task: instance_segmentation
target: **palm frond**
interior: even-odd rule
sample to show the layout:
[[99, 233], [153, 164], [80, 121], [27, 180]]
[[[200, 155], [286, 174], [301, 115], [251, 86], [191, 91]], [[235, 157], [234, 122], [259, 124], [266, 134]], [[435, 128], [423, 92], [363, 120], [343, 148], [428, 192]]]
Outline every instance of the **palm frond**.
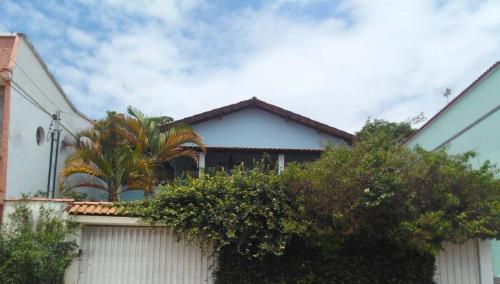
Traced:
[[92, 166], [92, 165], [77, 161], [68, 164], [61, 170], [60, 175], [62, 177], [68, 177], [75, 174], [84, 174], [102, 179], [106, 179], [106, 175], [103, 175], [102, 171], [96, 167]]

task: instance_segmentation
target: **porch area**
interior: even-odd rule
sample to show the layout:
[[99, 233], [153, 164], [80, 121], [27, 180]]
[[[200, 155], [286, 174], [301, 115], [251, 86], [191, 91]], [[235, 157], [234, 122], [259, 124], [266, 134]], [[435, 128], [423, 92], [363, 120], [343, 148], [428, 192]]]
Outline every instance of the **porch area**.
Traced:
[[173, 176], [178, 177], [183, 175], [198, 176], [206, 172], [210, 172], [222, 170], [229, 174], [236, 167], [243, 164], [245, 168], [250, 169], [254, 167], [255, 163], [261, 161], [271, 168], [276, 170], [279, 174], [289, 163], [301, 163], [314, 161], [320, 157], [322, 150], [318, 149], [288, 149], [266, 148], [223, 147], [208, 147], [206, 154], [200, 151], [198, 153], [198, 163], [191, 159], [186, 157], [175, 159], [172, 164]]

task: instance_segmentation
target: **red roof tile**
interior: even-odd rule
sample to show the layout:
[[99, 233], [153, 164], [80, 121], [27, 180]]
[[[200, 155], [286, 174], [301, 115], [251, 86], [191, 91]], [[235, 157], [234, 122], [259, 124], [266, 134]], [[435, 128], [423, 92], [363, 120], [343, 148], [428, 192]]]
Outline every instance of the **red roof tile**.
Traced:
[[74, 202], [67, 208], [67, 212], [71, 215], [86, 215], [107, 216], [117, 216], [121, 215], [116, 208], [112, 202], [93, 202], [86, 201], [82, 202]]

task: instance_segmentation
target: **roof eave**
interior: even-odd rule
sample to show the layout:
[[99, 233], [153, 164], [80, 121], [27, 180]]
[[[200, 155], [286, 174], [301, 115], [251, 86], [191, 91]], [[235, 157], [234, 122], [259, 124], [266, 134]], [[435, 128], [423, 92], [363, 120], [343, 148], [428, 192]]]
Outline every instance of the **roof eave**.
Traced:
[[73, 111], [81, 117], [91, 123], [93, 123], [93, 121], [88, 117], [85, 114], [81, 113], [71, 101], [61, 86], [58, 82], [53, 74], [49, 69], [47, 65], [25, 33], [16, 33], [16, 36], [24, 40], [35, 56], [48, 75], [50, 79], [54, 84], [65, 100]]
[[355, 136], [349, 133], [298, 114], [260, 100], [255, 97], [251, 98], [251, 99], [242, 101], [222, 107], [191, 116], [172, 122], [166, 124], [161, 127], [163, 130], [166, 129], [172, 125], [180, 123], [195, 124], [219, 117], [248, 108], [258, 108], [295, 122], [315, 129], [321, 132], [343, 139], [352, 144]]

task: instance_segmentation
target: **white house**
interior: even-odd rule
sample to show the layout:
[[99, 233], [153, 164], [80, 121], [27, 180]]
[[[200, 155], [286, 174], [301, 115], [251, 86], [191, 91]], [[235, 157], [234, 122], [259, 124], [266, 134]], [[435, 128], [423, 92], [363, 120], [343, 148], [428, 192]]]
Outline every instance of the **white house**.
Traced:
[[[254, 162], [261, 160], [265, 155], [272, 166], [276, 165], [279, 172], [290, 162], [306, 162], [318, 159], [327, 144], [340, 145], [338, 144], [350, 145], [354, 139], [353, 135], [344, 131], [263, 101], [254, 97], [249, 99], [194, 115], [163, 125], [161, 129], [167, 129], [173, 125], [180, 124], [188, 124], [202, 137], [206, 147], [206, 154], [199, 152], [198, 164], [189, 157], [178, 158], [168, 164], [175, 177], [186, 173], [195, 176], [204, 171], [224, 169], [229, 172], [234, 167], [243, 163], [247, 167], [252, 167]], [[120, 196], [120, 200], [131, 200], [143, 197], [143, 192], [139, 190], [130, 190]], [[106, 199], [106, 195], [102, 194], [97, 197], [93, 195], [95, 199], [102, 200]]]
[[[0, 179], [0, 208], [6, 197], [17, 197], [23, 194], [31, 194], [41, 191], [46, 193], [48, 186], [52, 189], [54, 177], [52, 168], [51, 181], [49, 185], [49, 165], [52, 144], [52, 167], [54, 167], [57, 155], [57, 171], [62, 166], [67, 154], [59, 151], [61, 143], [57, 146], [57, 132], [54, 132], [54, 144], [46, 139], [51, 137], [50, 130], [60, 129], [59, 140], [91, 125], [91, 121], [78, 111], [70, 101], [29, 40], [25, 35], [19, 33], [11, 35], [0, 35]], [[55, 121], [54, 116], [59, 117]]]
[[352, 134], [260, 100], [253, 96], [253, 98], [181, 119], [163, 126], [165, 128], [180, 123], [189, 124], [204, 140], [207, 150], [207, 154], [200, 153], [199, 166], [188, 159], [180, 159], [176, 161], [176, 171], [193, 171], [214, 168], [223, 168], [229, 170], [242, 162], [250, 166], [253, 160], [260, 160], [265, 152], [271, 161], [277, 163], [281, 170], [289, 162], [311, 161], [317, 159], [324, 148], [329, 143], [334, 145], [343, 144], [350, 145], [354, 138]]

